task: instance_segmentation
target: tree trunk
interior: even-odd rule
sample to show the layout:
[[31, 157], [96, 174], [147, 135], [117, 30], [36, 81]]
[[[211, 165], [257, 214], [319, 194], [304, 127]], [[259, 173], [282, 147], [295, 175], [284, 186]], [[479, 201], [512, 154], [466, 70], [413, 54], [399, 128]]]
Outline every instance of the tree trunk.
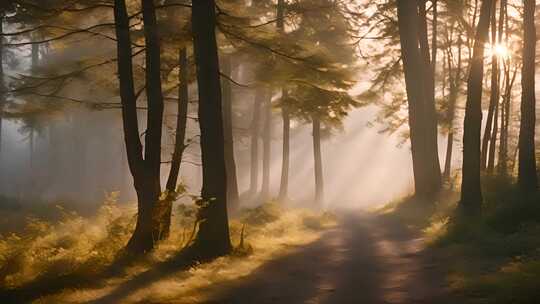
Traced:
[[[2, 140], [3, 140], [2, 134], [3, 120], [3, 110], [6, 99], [7, 94], [2, 92], [6, 89], [4, 82], [4, 66], [3, 68], [4, 60], [4, 51], [3, 49], [4, 37], [0, 36], [0, 166], [1, 165], [3, 144]], [[4, 12], [0, 12], [0, 35], [3, 33]]]
[[251, 145], [250, 151], [251, 153], [250, 158], [251, 162], [250, 169], [250, 185], [249, 192], [250, 196], [254, 197], [257, 193], [258, 189], [259, 173], [259, 147], [260, 125], [260, 116], [261, 108], [263, 101], [265, 97], [265, 92], [261, 89], [256, 89], [256, 95], [254, 101], [253, 112], [251, 126]]
[[[288, 193], [289, 177], [290, 155], [290, 116], [289, 111], [286, 105], [282, 105], [281, 111], [283, 123], [283, 136], [282, 157], [282, 161], [281, 176], [280, 185], [279, 200], [283, 201], [287, 200]], [[286, 91], [284, 89], [282, 93], [286, 95]]]
[[492, 133], [490, 137], [490, 142], [488, 154], [487, 173], [491, 175], [494, 173], [495, 163], [495, 155], [497, 140], [498, 129], [499, 109], [499, 103], [498, 99], [495, 105], [495, 106], [493, 122], [493, 126]]
[[[436, 139], [433, 142], [433, 134], [437, 135], [436, 122], [433, 116], [434, 105], [428, 101], [426, 85], [429, 79], [426, 75], [426, 65], [419, 49], [419, 26], [418, 7], [416, 1], [398, 1], [398, 20], [401, 48], [407, 93], [408, 104], [411, 145], [415, 186], [415, 195], [421, 197], [431, 197], [440, 190], [440, 168], [437, 159]], [[419, 66], [424, 68], [419, 70]]]
[[492, 0], [483, 0], [482, 2], [475, 40], [472, 61], [470, 67], [468, 82], [466, 107], [464, 123], [463, 150], [462, 182], [460, 206], [465, 215], [476, 215], [481, 212], [482, 198], [480, 175], [481, 161], [480, 145], [482, 114], [481, 104], [482, 88], [482, 82], [484, 71], [483, 63], [484, 49], [484, 44], [488, 34], [490, 17], [490, 11], [492, 7]]
[[179, 50], [179, 83], [178, 100], [176, 125], [174, 150], [172, 156], [171, 165], [166, 186], [167, 196], [165, 200], [165, 212], [161, 235], [162, 239], [168, 238], [170, 233], [170, 229], [172, 210], [172, 203], [176, 200], [178, 195], [177, 191], [178, 179], [184, 151], [186, 147], [185, 143], [185, 139], [187, 120], [187, 115], [189, 99], [188, 90], [188, 66], [187, 51], [185, 47]]
[[[430, 61], [430, 53], [428, 39], [427, 23], [426, 4], [426, 0], [420, 0], [419, 6], [420, 22], [418, 36], [420, 48], [420, 53], [423, 59], [424, 74], [426, 95], [425, 104], [423, 112], [424, 118], [425, 138], [426, 159], [425, 167], [427, 171], [427, 187], [429, 191], [425, 193], [429, 198], [439, 191], [442, 185], [442, 178], [440, 166], [440, 162], [438, 152], [438, 128], [435, 97], [435, 71], [436, 61]], [[436, 36], [433, 37], [432, 54], [432, 59], [436, 59]], [[436, 9], [433, 14], [436, 16]]]
[[[481, 155], [481, 169], [483, 170], [487, 169], [489, 145], [492, 141], [492, 135], [494, 127], [494, 112], [499, 99], [499, 80], [498, 55], [493, 51], [491, 62], [492, 69], [491, 72], [491, 91], [487, 118], [482, 142]], [[497, 26], [496, 15], [496, 1], [493, 1], [493, 5], [491, 13], [491, 44], [493, 49], [497, 42], [497, 31], [496, 24]]]
[[[282, 90], [282, 101], [281, 112], [283, 124], [283, 132], [282, 137], [283, 141], [282, 146], [282, 163], [280, 185], [280, 189], [278, 199], [282, 201], [286, 200], [288, 195], [289, 174], [290, 158], [290, 115], [289, 110], [287, 107], [287, 91], [284, 87]], [[284, 26], [285, 0], [278, 0], [277, 11], [276, 15], [277, 19], [277, 27], [281, 34], [285, 33]]]
[[314, 115], [312, 117], [312, 132], [313, 138], [314, 160], [315, 186], [315, 202], [317, 206], [321, 207], [323, 203], [324, 197], [324, 190], [323, 169], [322, 164], [321, 141], [321, 131], [320, 120], [318, 116]]
[[538, 183], [536, 167], [535, 146], [536, 101], [535, 96], [535, 66], [536, 44], [536, 32], [534, 18], [535, 18], [536, 0], [524, 0], [524, 31], [522, 77], [521, 119], [520, 123], [519, 144], [518, 184], [522, 192], [529, 192], [536, 191]]
[[[447, 57], [448, 72], [450, 76], [450, 80], [449, 105], [447, 114], [449, 126], [449, 131], [447, 141], [447, 146], [445, 162], [444, 173], [444, 179], [449, 182], [451, 174], [452, 157], [453, 151], [454, 134], [454, 130], [453, 126], [455, 117], [455, 110], [460, 87], [462, 70], [462, 42], [461, 38], [458, 38], [458, 56], [457, 65], [454, 73], [452, 73], [452, 59], [449, 53]], [[451, 52], [451, 48], [449, 48], [448, 52]]]
[[203, 184], [201, 194], [204, 205], [199, 208], [199, 228], [194, 246], [200, 255], [200, 259], [209, 259], [229, 253], [231, 249], [227, 211], [227, 188], [222, 107], [219, 65], [215, 32], [216, 23], [215, 0], [199, 0], [192, 3], [192, 28], [194, 39], [194, 49], [197, 68], [197, 74], [199, 98], [199, 119], [201, 134], [200, 138], [203, 169]]
[[270, 168], [271, 146], [271, 126], [272, 128], [271, 119], [272, 119], [271, 112], [271, 101], [272, 95], [270, 89], [265, 89], [266, 93], [265, 101], [263, 109], [264, 117], [263, 138], [263, 168], [262, 177], [261, 194], [260, 198], [261, 202], [267, 202], [270, 198]]
[[[229, 210], [233, 210], [237, 209], [239, 202], [239, 195], [236, 170], [236, 166], [234, 152], [234, 143], [232, 117], [232, 90], [230, 80], [222, 78], [223, 92], [223, 113], [224, 131], [225, 153], [225, 157], [227, 176], [227, 180], [228, 188], [227, 186], [228, 204]], [[228, 56], [222, 59], [222, 67], [224, 75], [231, 76], [231, 60]]]
[[500, 176], [507, 177], [508, 173], [508, 141], [510, 118], [511, 102], [511, 98], [512, 90], [517, 74], [517, 64], [511, 76], [510, 73], [510, 67], [508, 66], [506, 70], [506, 75], [505, 94], [503, 98], [503, 102], [501, 105], [501, 124], [499, 153], [498, 164], [498, 173]]
[[117, 44], [118, 71], [120, 87], [120, 94], [122, 105], [122, 117], [126, 150], [130, 171], [134, 179], [134, 184], [137, 195], [138, 205], [137, 223], [133, 234], [126, 247], [127, 251], [136, 254], [147, 252], [153, 248], [154, 242], [159, 236], [159, 226], [155, 225], [155, 218], [153, 210], [158, 202], [160, 191], [159, 177], [160, 168], [161, 136], [161, 129], [163, 109], [163, 101], [161, 97], [160, 62], [159, 56], [160, 52], [159, 41], [157, 35], [155, 13], [152, 1], [143, 0], [143, 17], [145, 25], [146, 52], [147, 56], [146, 61], [148, 108], [148, 128], [146, 134], [146, 146], [144, 159], [142, 146], [139, 136], [139, 132], [132, 62], [131, 41], [129, 26], [129, 20], [125, 0], [115, 0], [114, 13]]

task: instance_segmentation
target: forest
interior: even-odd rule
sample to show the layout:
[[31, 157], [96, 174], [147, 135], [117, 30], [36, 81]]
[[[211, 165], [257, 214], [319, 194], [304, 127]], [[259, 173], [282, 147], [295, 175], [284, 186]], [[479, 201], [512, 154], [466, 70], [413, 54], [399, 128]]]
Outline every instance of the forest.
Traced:
[[0, 303], [72, 303], [257, 304], [262, 303], [353, 304], [535, 304], [540, 302], [540, 138], [536, 92], [540, 4], [529, 0], [0, 0]]

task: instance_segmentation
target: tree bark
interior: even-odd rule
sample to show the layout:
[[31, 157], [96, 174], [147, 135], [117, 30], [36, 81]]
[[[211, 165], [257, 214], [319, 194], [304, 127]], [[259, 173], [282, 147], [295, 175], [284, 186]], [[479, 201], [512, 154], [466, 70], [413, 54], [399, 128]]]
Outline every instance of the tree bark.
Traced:
[[535, 66], [536, 44], [536, 32], [534, 18], [535, 18], [536, 0], [524, 0], [524, 31], [523, 54], [522, 77], [521, 119], [520, 123], [519, 144], [518, 184], [522, 192], [532, 192], [537, 190], [538, 182], [536, 167], [535, 146], [536, 103], [535, 94]]
[[[228, 204], [229, 210], [233, 210], [237, 209], [239, 202], [239, 196], [234, 149], [234, 143], [232, 117], [232, 90], [230, 80], [222, 78], [223, 92], [223, 113], [224, 131], [225, 153], [225, 157], [227, 176], [227, 182], [228, 186], [227, 188]], [[224, 57], [221, 63], [224, 74], [230, 76], [232, 70], [230, 57]]]
[[272, 126], [271, 121], [272, 117], [271, 112], [271, 102], [272, 94], [270, 89], [265, 89], [266, 95], [264, 104], [263, 108], [264, 114], [263, 141], [263, 168], [262, 177], [261, 196], [260, 198], [262, 202], [267, 202], [270, 198], [270, 168], [271, 146], [271, 128]]
[[315, 186], [315, 202], [319, 207], [322, 206], [324, 198], [324, 189], [323, 170], [322, 163], [321, 140], [321, 129], [320, 120], [318, 116], [314, 115], [312, 118], [312, 132], [313, 138], [314, 160]]
[[415, 190], [415, 195], [419, 197], [431, 197], [440, 190], [441, 182], [440, 168], [437, 159], [436, 141], [433, 140], [433, 134], [437, 135], [436, 126], [436, 121], [433, 116], [433, 104], [429, 101], [427, 85], [429, 80], [426, 75], [425, 50], [423, 59], [419, 45], [420, 22], [418, 15], [418, 6], [416, 1], [405, 1], [399, 0], [397, 4], [398, 10], [398, 20], [401, 48], [407, 93], [409, 116], [409, 121]]
[[254, 101], [253, 111], [252, 118], [251, 127], [250, 162], [251, 160], [250, 171], [250, 186], [249, 190], [250, 196], [254, 197], [257, 193], [258, 189], [259, 173], [259, 148], [260, 126], [260, 116], [261, 108], [263, 101], [265, 97], [265, 92], [261, 89], [256, 89], [256, 95]]
[[179, 50], [179, 84], [177, 113], [174, 150], [172, 156], [171, 165], [166, 185], [167, 196], [164, 201], [165, 209], [164, 221], [162, 229], [161, 239], [169, 238], [172, 210], [172, 203], [176, 200], [178, 195], [177, 190], [178, 181], [180, 169], [184, 151], [186, 147], [185, 142], [187, 119], [187, 115], [189, 99], [188, 90], [188, 66], [187, 51], [185, 47]]
[[488, 35], [490, 16], [490, 11], [492, 7], [492, 0], [483, 0], [481, 5], [480, 14], [475, 40], [472, 61], [470, 67], [468, 82], [466, 107], [464, 123], [462, 181], [460, 207], [465, 215], [477, 215], [481, 212], [482, 198], [480, 175], [481, 162], [480, 141], [482, 116], [481, 102], [482, 90], [482, 82], [484, 71], [483, 61], [484, 51], [484, 44]]
[[199, 211], [199, 228], [194, 245], [201, 259], [209, 259], [229, 253], [231, 249], [227, 211], [227, 182], [224, 145], [223, 117], [218, 53], [215, 33], [216, 21], [215, 0], [199, 0], [192, 3], [192, 28], [194, 39], [194, 49], [197, 68], [197, 75], [199, 99], [199, 121], [201, 133], [201, 149], [203, 169], [203, 184], [201, 193], [203, 204]]

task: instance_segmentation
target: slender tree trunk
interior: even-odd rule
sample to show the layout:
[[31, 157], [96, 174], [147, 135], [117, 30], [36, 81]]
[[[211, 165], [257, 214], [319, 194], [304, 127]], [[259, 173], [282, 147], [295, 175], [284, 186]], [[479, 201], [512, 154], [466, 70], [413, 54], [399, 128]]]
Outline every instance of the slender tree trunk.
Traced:
[[[493, 130], [495, 108], [499, 98], [499, 80], [498, 55], [493, 51], [491, 62], [492, 69], [491, 72], [491, 89], [488, 113], [482, 142], [481, 155], [481, 169], [484, 170], [487, 168], [489, 143], [490, 143]], [[493, 5], [491, 13], [491, 40], [492, 48], [495, 47], [497, 40], [497, 34], [496, 5], [496, 1], [493, 1]]]
[[[290, 116], [288, 108], [286, 105], [283, 105], [281, 111], [283, 123], [283, 138], [282, 157], [281, 180], [280, 185], [279, 200], [282, 201], [287, 200], [288, 193], [289, 177], [290, 155]], [[283, 90], [283, 94], [287, 94], [285, 90]]]
[[[436, 121], [433, 116], [434, 112], [432, 98], [427, 96], [430, 90], [426, 89], [430, 80], [426, 75], [427, 71], [425, 57], [425, 46], [422, 57], [421, 51], [418, 47], [419, 43], [420, 23], [418, 15], [418, 6], [416, 1], [397, 1], [398, 21], [404, 72], [407, 92], [411, 145], [415, 186], [415, 195], [422, 197], [431, 197], [440, 190], [440, 168], [437, 159], [436, 141], [433, 140], [433, 135], [437, 136]], [[420, 71], [417, 67], [423, 67]]]
[[[281, 172], [280, 189], [278, 199], [282, 201], [286, 200], [288, 195], [289, 174], [290, 158], [290, 115], [289, 110], [287, 104], [287, 89], [282, 89], [282, 101], [281, 112], [283, 124], [283, 132], [282, 155], [282, 165]], [[277, 27], [280, 32], [284, 34], [284, 22], [285, 4], [285, 0], [278, 0], [277, 11], [276, 18], [277, 16]]]
[[538, 181], [536, 168], [535, 145], [536, 104], [535, 93], [535, 70], [536, 38], [535, 19], [536, 0], [524, 0], [524, 31], [522, 77], [521, 119], [520, 123], [519, 144], [518, 184], [521, 190], [525, 192], [537, 191]]
[[261, 89], [257, 89], [256, 94], [254, 101], [253, 112], [251, 126], [251, 145], [250, 151], [251, 155], [250, 178], [250, 186], [249, 190], [250, 196], [254, 197], [257, 193], [258, 189], [259, 173], [259, 148], [260, 126], [260, 118], [261, 108], [263, 101], [265, 97], [265, 92]]
[[506, 82], [505, 95], [503, 98], [503, 102], [501, 106], [502, 117], [501, 118], [501, 134], [499, 150], [498, 169], [498, 174], [504, 177], [508, 177], [508, 140], [510, 119], [511, 101], [512, 90], [517, 74], [518, 67], [517, 64], [514, 70], [510, 76], [510, 68], [508, 65], [506, 72]]
[[[230, 80], [222, 78], [223, 92], [223, 114], [224, 130], [225, 152], [225, 157], [227, 173], [227, 181], [228, 185], [227, 189], [228, 197], [228, 204], [229, 210], [233, 210], [237, 209], [239, 202], [239, 195], [236, 170], [236, 166], [234, 154], [234, 143], [232, 117], [232, 90]], [[222, 59], [222, 68], [224, 74], [230, 76], [232, 71], [231, 64], [231, 60], [228, 56]]]
[[318, 206], [322, 206], [324, 198], [324, 190], [323, 169], [322, 164], [321, 141], [321, 129], [320, 120], [318, 116], [314, 115], [312, 117], [312, 132], [313, 138], [314, 160], [315, 186], [315, 202]]
[[482, 82], [484, 71], [483, 63], [484, 51], [484, 44], [488, 35], [490, 16], [490, 11], [492, 7], [492, 0], [483, 0], [482, 2], [475, 40], [472, 62], [471, 62], [468, 81], [466, 106], [464, 123], [463, 150], [462, 182], [460, 206], [464, 213], [470, 215], [476, 215], [481, 212], [482, 196], [480, 177], [481, 161], [480, 145], [482, 114], [481, 104], [482, 88]]
[[488, 154], [487, 173], [491, 175], [494, 173], [495, 163], [495, 155], [497, 140], [498, 129], [499, 109], [499, 102], [498, 99], [495, 105], [492, 134], [491, 134], [490, 138], [490, 142]]
[[209, 259], [229, 253], [231, 249], [227, 211], [227, 179], [226, 172], [222, 107], [218, 52], [215, 33], [216, 21], [215, 0], [198, 0], [192, 2], [192, 28], [194, 39], [194, 49], [197, 68], [197, 74], [199, 98], [199, 119], [201, 134], [201, 146], [203, 169], [203, 184], [201, 195], [204, 202], [199, 211], [199, 228], [194, 245], [200, 255], [200, 259]]
[[[454, 128], [453, 128], [455, 116], [455, 109], [461, 81], [462, 67], [462, 42], [461, 38], [458, 38], [458, 57], [457, 66], [454, 73], [452, 73], [452, 60], [451, 56], [447, 56], [447, 62], [450, 79], [449, 105], [447, 114], [449, 126], [449, 131], [447, 141], [447, 146], [444, 170], [444, 179], [449, 182], [451, 174], [452, 156], [453, 152], [454, 132]], [[448, 50], [451, 52], [451, 49]]]
[[264, 108], [263, 106], [265, 118], [264, 116], [263, 139], [263, 167], [261, 193], [261, 201], [264, 202], [268, 201], [270, 198], [270, 168], [271, 146], [271, 128], [272, 126], [271, 121], [272, 117], [271, 112], [271, 101], [272, 95], [270, 89], [266, 89], [266, 94]]
[[177, 113], [174, 150], [172, 156], [171, 165], [166, 185], [167, 196], [164, 201], [165, 209], [164, 221], [162, 227], [161, 239], [168, 238], [170, 231], [172, 208], [172, 203], [176, 200], [178, 195], [177, 190], [178, 181], [180, 169], [184, 151], [186, 147], [185, 143], [185, 139], [187, 120], [187, 115], [189, 99], [188, 90], [188, 66], [187, 51], [185, 47], [179, 50], [179, 84]]

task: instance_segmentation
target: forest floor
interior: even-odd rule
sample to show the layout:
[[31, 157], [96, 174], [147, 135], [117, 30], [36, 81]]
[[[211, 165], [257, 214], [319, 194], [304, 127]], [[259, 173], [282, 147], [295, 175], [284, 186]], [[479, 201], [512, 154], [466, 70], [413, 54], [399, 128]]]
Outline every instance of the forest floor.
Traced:
[[174, 233], [151, 254], [127, 267], [106, 271], [115, 254], [129, 238], [134, 210], [128, 211], [107, 201], [96, 217], [85, 219], [70, 213], [64, 213], [65, 219], [54, 225], [33, 219], [26, 234], [0, 237], [0, 303], [83, 303], [106, 304], [134, 303], [189, 304], [354, 304], [446, 304], [535, 304], [540, 295], [540, 208], [538, 195], [521, 197], [512, 186], [504, 186], [495, 180], [485, 184], [485, 210], [481, 217], [463, 221], [454, 218], [458, 193], [446, 191], [434, 202], [422, 202], [408, 197], [374, 211], [344, 210], [323, 213], [299, 209], [288, 209], [272, 203], [244, 211], [240, 217], [230, 221], [233, 244], [242, 244], [239, 237], [244, 227], [248, 227], [244, 246], [237, 245], [233, 254], [208, 263], [184, 267], [179, 253], [186, 242], [186, 229], [192, 225], [187, 214], [193, 214], [191, 209], [179, 206]]

